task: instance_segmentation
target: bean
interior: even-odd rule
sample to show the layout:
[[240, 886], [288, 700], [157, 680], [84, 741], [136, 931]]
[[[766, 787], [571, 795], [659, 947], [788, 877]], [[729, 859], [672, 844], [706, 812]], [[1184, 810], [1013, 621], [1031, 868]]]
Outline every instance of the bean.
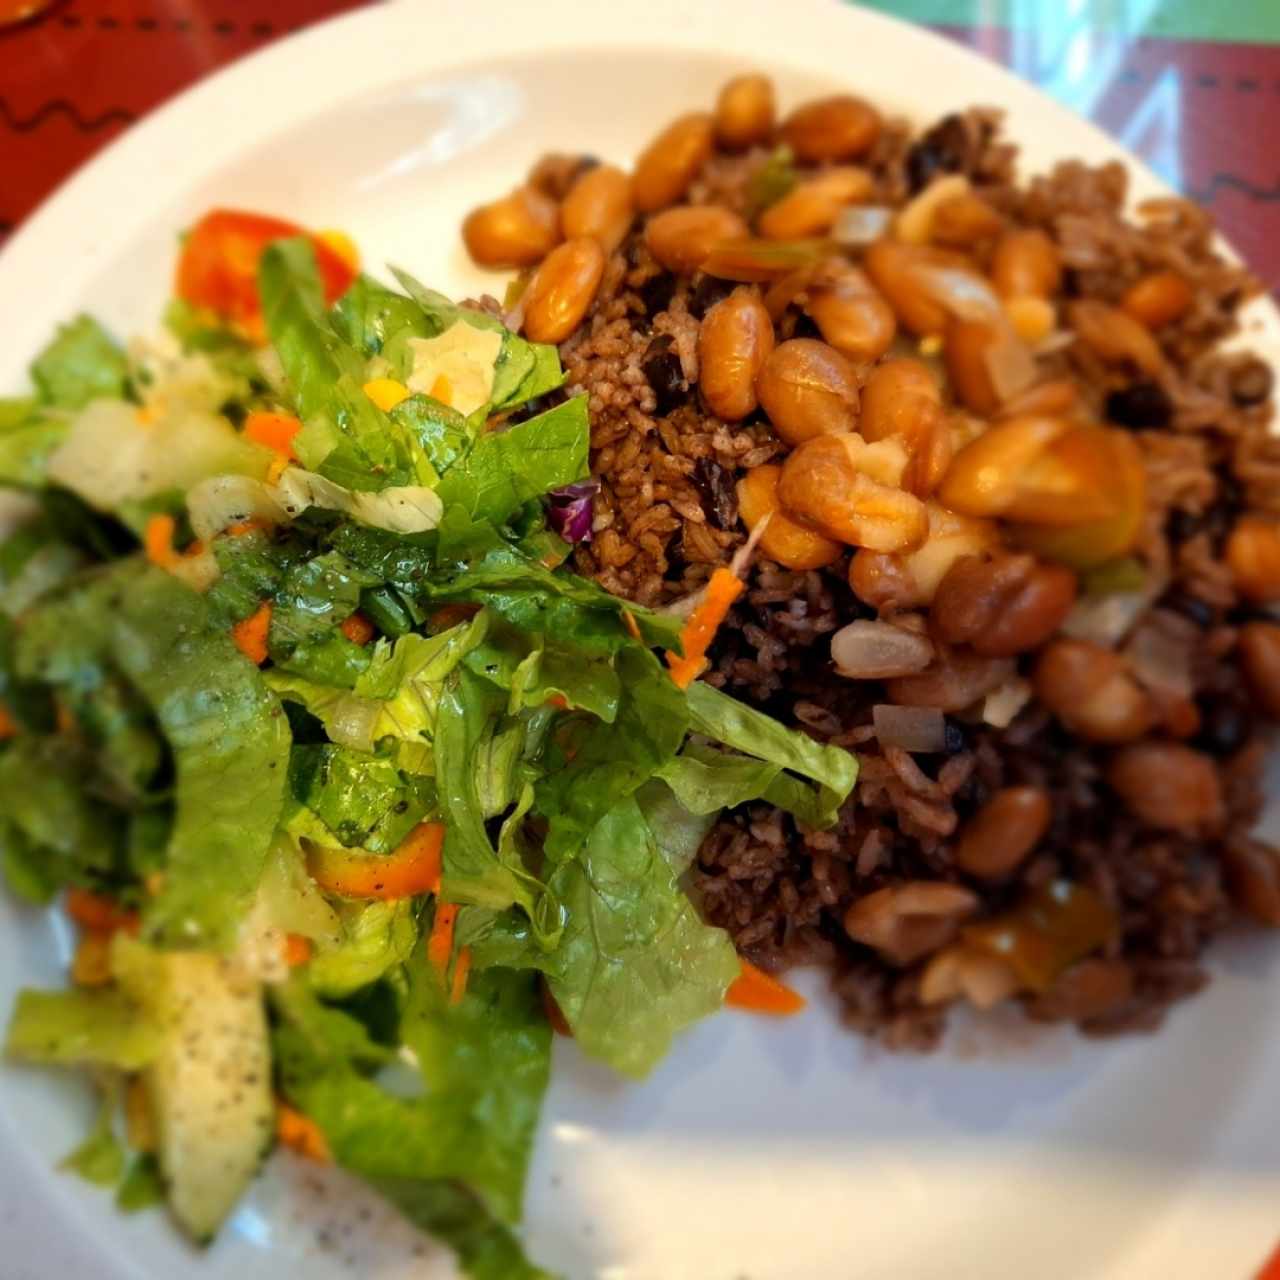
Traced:
[[533, 188], [521, 187], [501, 199], [472, 210], [463, 221], [462, 230], [464, 242], [472, 259], [481, 266], [503, 268], [530, 266], [542, 260], [559, 241], [558, 212], [556, 202]]
[[744, 220], [730, 210], [717, 206], [687, 206], [667, 209], [652, 216], [645, 225], [645, 242], [653, 256], [661, 265], [678, 274], [690, 274], [697, 270], [713, 248], [724, 241], [747, 237], [749, 230]]
[[1089, 641], [1058, 638], [1042, 652], [1034, 670], [1033, 684], [1037, 698], [1068, 730], [1089, 741], [1105, 743], [1129, 743], [1145, 734], [1156, 719], [1150, 698], [1136, 682], [1122, 657]]
[[939, 585], [955, 562], [966, 556], [978, 556], [996, 547], [1000, 539], [999, 529], [993, 522], [961, 516], [932, 501], [927, 502], [928, 534], [925, 543], [914, 551], [899, 555], [859, 550], [852, 559], [849, 571], [850, 586], [861, 600], [884, 612], [927, 605], [933, 601]]
[[855, 900], [846, 912], [844, 923], [846, 931], [853, 940], [875, 948], [891, 963], [904, 967], [943, 946], [954, 937], [962, 923], [977, 910], [980, 901], [972, 891], [961, 886], [937, 881], [917, 881], [884, 887]]
[[728, 150], [741, 150], [766, 141], [772, 135], [775, 119], [775, 102], [773, 85], [769, 78], [760, 74], [748, 74], [733, 78], [724, 85], [717, 100], [715, 115], [715, 129], [717, 141]]
[[796, 240], [824, 234], [829, 231], [845, 206], [867, 200], [874, 188], [873, 180], [865, 169], [849, 166], [830, 168], [800, 182], [787, 194], [764, 210], [758, 221], [760, 234], [768, 239], [781, 240]]
[[1107, 781], [1140, 821], [1156, 829], [1188, 832], [1214, 826], [1221, 820], [1223, 804], [1217, 769], [1210, 757], [1178, 743], [1158, 741], [1147, 741], [1122, 748], [1113, 759], [1107, 771]]
[[1015, 871], [1046, 834], [1052, 817], [1052, 808], [1048, 792], [1041, 787], [1015, 786], [999, 790], [967, 821], [958, 838], [954, 856], [957, 866], [967, 873], [981, 879], [1000, 879]]
[[598, 242], [590, 238], [579, 238], [564, 243], [552, 251], [537, 270], [525, 293], [524, 333], [533, 341], [554, 344], [562, 342], [570, 336], [582, 321], [595, 298], [604, 271], [605, 254]]
[[1122, 298], [1121, 305], [1125, 311], [1150, 329], [1158, 329], [1179, 319], [1190, 310], [1194, 296], [1191, 288], [1184, 277], [1171, 270], [1153, 272], [1144, 276], [1128, 289]]
[[632, 198], [636, 208], [643, 212], [652, 212], [676, 203], [680, 200], [711, 153], [714, 129], [712, 116], [705, 113], [692, 113], [679, 118], [658, 136], [638, 158], [632, 180]]
[[922, 361], [911, 357], [894, 357], [884, 361], [873, 369], [863, 389], [862, 431], [866, 439], [873, 441], [894, 436], [910, 436], [914, 434], [921, 403], [941, 405], [941, 389], [929, 366]]
[[599, 242], [606, 255], [613, 253], [628, 233], [633, 217], [629, 177], [615, 166], [600, 165], [584, 173], [574, 184], [565, 197], [560, 210], [562, 231], [567, 239], [591, 237]]
[[963, 255], [930, 245], [912, 245], [890, 240], [880, 240], [871, 245], [865, 254], [864, 265], [873, 283], [888, 302], [902, 325], [918, 336], [943, 334], [950, 316], [948, 309], [927, 286], [930, 271], [942, 269], [971, 276], [977, 288], [990, 290], [985, 281]]
[[719, 529], [728, 531], [736, 525], [739, 517], [739, 503], [731, 472], [710, 457], [702, 457], [695, 462], [692, 476], [694, 483], [703, 499], [703, 508], [712, 524]]
[[1142, 378], [1133, 381], [1123, 387], [1110, 392], [1106, 398], [1104, 412], [1108, 420], [1126, 428], [1163, 428], [1170, 424], [1173, 414], [1173, 405], [1169, 396], [1159, 384], [1149, 379]]
[[881, 125], [879, 113], [866, 102], [851, 95], [839, 95], [814, 101], [797, 108], [783, 123], [781, 129], [783, 139], [792, 149], [797, 159], [803, 162], [837, 161], [857, 158], [869, 150], [879, 136]]
[[969, 557], [957, 560], [939, 585], [930, 614], [931, 624], [944, 639], [953, 644], [969, 643], [976, 652], [989, 656], [1012, 656], [1037, 648], [1059, 629], [1075, 602], [1077, 587], [1075, 575], [1061, 566], [1038, 564], [1033, 556], [998, 551], [985, 558]]
[[934, 211], [931, 232], [934, 241], [945, 246], [961, 249], [968, 248], [997, 234], [1003, 225], [999, 214], [985, 199], [970, 190], [942, 201]]
[[758, 544], [764, 555], [787, 568], [798, 571], [821, 568], [834, 562], [842, 554], [843, 548], [840, 543], [826, 538], [790, 519], [780, 508], [777, 491], [782, 468], [775, 465], [763, 465], [750, 470], [738, 483], [737, 490], [739, 511], [749, 530], [753, 530], [768, 515], [769, 522]]
[[1060, 255], [1055, 242], [1043, 231], [1033, 228], [1008, 230], [997, 242], [992, 259], [990, 273], [997, 292], [1004, 298], [1029, 296], [1051, 298], [1060, 290], [1062, 275]]
[[1280, 721], [1280, 625], [1263, 622], [1250, 622], [1240, 629], [1238, 643], [1243, 670], [1251, 691], [1266, 715]]
[[1072, 429], [1069, 420], [1042, 415], [999, 421], [958, 453], [941, 486], [940, 499], [945, 505], [964, 514], [993, 518], [1005, 514], [1017, 499], [1029, 467], [1043, 456], [1052, 444]]
[[526, 185], [557, 201], [562, 201], [580, 177], [597, 166], [599, 162], [587, 154], [545, 153], [531, 168], [526, 179]]
[[1000, 398], [995, 389], [987, 361], [988, 352], [1003, 340], [1004, 334], [991, 322], [952, 319], [947, 326], [944, 344], [944, 359], [950, 381], [962, 403], [972, 411], [985, 417], [991, 417], [1000, 406]]
[[1021, 984], [1012, 966], [1001, 957], [958, 943], [946, 947], [934, 954], [921, 977], [918, 992], [921, 1003], [928, 1005], [938, 1004], [964, 996], [976, 1009], [989, 1010], [1018, 992]]
[[1269, 603], [1280, 600], [1280, 526], [1270, 519], [1246, 514], [1238, 520], [1227, 540], [1224, 557], [1236, 588], [1244, 597], [1256, 603]]
[[799, 338], [781, 343], [768, 358], [756, 379], [759, 400], [779, 436], [789, 444], [796, 445], [816, 435], [852, 431], [857, 424], [858, 404], [858, 383], [853, 367], [843, 355], [825, 343], [811, 339]]
[[1235, 835], [1222, 846], [1221, 855], [1232, 896], [1236, 903], [1259, 923], [1273, 927], [1280, 927], [1280, 857], [1274, 848], [1245, 836]]
[[1079, 395], [1076, 383], [1064, 378], [1041, 383], [1001, 406], [1000, 413], [1002, 417], [1009, 418], [1028, 416], [1046, 416], [1057, 417], [1071, 414], [1077, 406]]
[[1011, 660], [989, 658], [957, 648], [942, 656], [933, 668], [919, 675], [897, 678], [886, 683], [886, 691], [892, 702], [899, 705], [936, 707], [946, 712], [964, 711], [1015, 675], [1017, 669]]
[[1049, 991], [1035, 1000], [1028, 1008], [1028, 1013], [1037, 1020], [1087, 1023], [1117, 1012], [1132, 999], [1134, 983], [1132, 968], [1124, 961], [1090, 957], [1075, 964], [1062, 973]]
[[879, 359], [893, 342], [897, 328], [894, 311], [860, 271], [850, 267], [828, 283], [809, 289], [806, 311], [817, 326], [824, 340], [855, 362], [870, 363]]
[[737, 289], [726, 299], [712, 307], [702, 322], [698, 342], [701, 392], [708, 408], [724, 421], [739, 421], [757, 407], [756, 378], [774, 348], [775, 338], [771, 320], [755, 288], [744, 286]]
[[888, 440], [871, 444], [854, 434], [816, 435], [798, 446], [784, 462], [778, 495], [785, 512], [831, 539], [880, 551], [905, 551], [920, 545], [927, 535], [927, 516], [923, 502], [899, 488], [909, 458], [898, 441]]
[[1091, 299], [1082, 299], [1070, 303], [1067, 309], [1070, 322], [1080, 339], [1104, 361], [1115, 364], [1130, 364], [1152, 377], [1161, 375], [1165, 367], [1165, 361], [1159, 346], [1148, 329], [1126, 312]]
[[1271, 367], [1257, 357], [1250, 357], [1233, 369], [1229, 378], [1229, 389], [1232, 400], [1237, 406], [1245, 408], [1264, 403], [1271, 395], [1274, 379]]

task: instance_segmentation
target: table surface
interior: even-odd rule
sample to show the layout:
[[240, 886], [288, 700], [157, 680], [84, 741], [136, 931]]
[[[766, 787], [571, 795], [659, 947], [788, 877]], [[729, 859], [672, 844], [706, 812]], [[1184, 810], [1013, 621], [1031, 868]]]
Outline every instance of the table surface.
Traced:
[[[1210, 208], [1225, 231], [1272, 291], [1280, 290], [1280, 153], [1267, 122], [1280, 105], [1280, 0], [1006, 0], [869, 0], [873, 7], [923, 22], [1037, 83], [1050, 95], [1093, 119], [1143, 158], [1173, 186]], [[0, 33], [0, 244], [60, 181], [93, 153], [183, 87], [224, 64], [313, 22], [360, 6], [368, 0], [63, 0], [32, 21]]]

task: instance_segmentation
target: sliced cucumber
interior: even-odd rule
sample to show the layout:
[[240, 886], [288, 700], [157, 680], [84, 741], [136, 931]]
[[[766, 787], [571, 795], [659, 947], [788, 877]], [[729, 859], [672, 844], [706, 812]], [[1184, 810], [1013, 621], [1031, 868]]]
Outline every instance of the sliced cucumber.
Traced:
[[117, 935], [112, 964], [120, 985], [162, 1025], [162, 1048], [143, 1076], [157, 1129], [157, 1154], [173, 1215], [198, 1243], [210, 1240], [257, 1171], [271, 1145], [273, 1120], [268, 1033], [260, 984], [237, 969], [227, 958], [210, 954], [155, 951], [124, 935]]

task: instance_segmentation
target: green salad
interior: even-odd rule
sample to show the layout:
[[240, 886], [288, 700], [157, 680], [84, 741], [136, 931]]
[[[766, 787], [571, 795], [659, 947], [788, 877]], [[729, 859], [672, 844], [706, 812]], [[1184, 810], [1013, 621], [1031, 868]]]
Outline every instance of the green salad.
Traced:
[[700, 681], [681, 689], [667, 662], [682, 651], [682, 618], [628, 604], [569, 571], [558, 498], [589, 478], [586, 399], [549, 396], [565, 382], [557, 354], [397, 273], [398, 291], [353, 272], [334, 289], [331, 251], [304, 235], [264, 240], [254, 258], [260, 325], [181, 285], [158, 338], [123, 349], [90, 317], [68, 323], [33, 364], [31, 394], [0, 402], [0, 484], [30, 494], [33, 514], [0, 544], [0, 859], [10, 892], [34, 908], [60, 901], [82, 937], [67, 990], [20, 992], [6, 1036], [12, 1062], [86, 1071], [102, 1099], [98, 1123], [66, 1163], [134, 1210], [163, 1199], [193, 1241], [211, 1240], [277, 1141], [351, 1170], [457, 1253], [463, 1273], [481, 1280], [548, 1276], [525, 1257], [518, 1234], [526, 1172], [550, 1065], [553, 1019], [589, 1054], [631, 1078], [648, 1073], [683, 1028], [720, 1007], [741, 966], [727, 934], [703, 923], [681, 881], [720, 810], [764, 797], [814, 826], [830, 824], [857, 775], [853, 756], [791, 731]]

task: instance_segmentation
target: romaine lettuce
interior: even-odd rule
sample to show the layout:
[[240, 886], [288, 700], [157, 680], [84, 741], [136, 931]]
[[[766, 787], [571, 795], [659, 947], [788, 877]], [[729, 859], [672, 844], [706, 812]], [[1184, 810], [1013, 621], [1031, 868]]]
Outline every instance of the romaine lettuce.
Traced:
[[60, 327], [54, 339], [37, 357], [31, 367], [32, 379], [44, 403], [77, 410], [95, 399], [121, 399], [126, 392], [128, 370], [125, 354], [97, 321], [85, 314]]

